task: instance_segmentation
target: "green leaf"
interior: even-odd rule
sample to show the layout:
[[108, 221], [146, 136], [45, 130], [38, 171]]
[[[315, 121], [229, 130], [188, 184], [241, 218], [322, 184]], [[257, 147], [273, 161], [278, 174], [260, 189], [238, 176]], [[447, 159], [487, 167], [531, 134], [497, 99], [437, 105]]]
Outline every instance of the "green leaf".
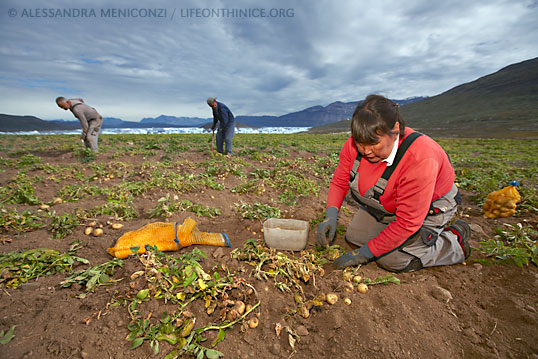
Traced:
[[78, 262], [85, 264], [90, 264], [90, 261], [84, 258], [80, 257], [75, 257]]
[[141, 337], [134, 339], [131, 344], [131, 349], [134, 349], [142, 345], [144, 340], [144, 337]]
[[145, 299], [148, 295], [149, 293], [149, 289], [142, 289], [137, 293], [136, 298], [141, 300]]
[[86, 284], [86, 288], [89, 290], [87, 291], [91, 291], [96, 287], [99, 277], [97, 276], [92, 276], [88, 282]]
[[102, 284], [107, 283], [110, 279], [110, 278], [106, 273], [102, 273], [99, 278], [99, 283]]
[[217, 359], [223, 357], [223, 353], [220, 352], [216, 350], [212, 349], [207, 349], [205, 353], [208, 359]]
[[194, 271], [189, 277], [185, 279], [184, 283], [184, 287], [186, 287], [193, 283], [198, 277], [198, 276]]
[[170, 322], [171, 317], [165, 312], [162, 313], [162, 317], [161, 321], [163, 324], [166, 323]]
[[136, 338], [138, 334], [138, 330], [134, 330], [130, 332], [126, 339], [126, 340], [131, 341], [132, 341]]
[[217, 336], [213, 342], [212, 343], [213, 348], [215, 346], [220, 342], [224, 340], [226, 336], [226, 332], [222, 329], [219, 329], [218, 335]]
[[174, 325], [171, 323], [173, 322], [166, 322], [165, 324], [164, 322], [160, 329], [161, 333], [165, 334], [169, 334], [173, 332], [174, 330]]
[[400, 284], [400, 280], [393, 275], [391, 274], [385, 276], [379, 277], [374, 280], [367, 278], [364, 279], [364, 283], [369, 284], [367, 285], [384, 284], [392, 283], [396, 284]]
[[15, 336], [14, 333], [15, 325], [14, 325], [7, 331], [8, 332], [4, 334], [4, 331], [1, 331], [0, 334], [0, 344], [6, 344], [10, 342]]
[[176, 359], [178, 357], [179, 353], [177, 350], [174, 350], [172, 351], [163, 358], [165, 359]]
[[178, 340], [178, 338], [175, 334], [171, 333], [173, 334], [162, 334], [158, 336], [157, 335], [157, 340], [161, 341], [165, 341], [172, 345], [173, 345], [177, 344]]

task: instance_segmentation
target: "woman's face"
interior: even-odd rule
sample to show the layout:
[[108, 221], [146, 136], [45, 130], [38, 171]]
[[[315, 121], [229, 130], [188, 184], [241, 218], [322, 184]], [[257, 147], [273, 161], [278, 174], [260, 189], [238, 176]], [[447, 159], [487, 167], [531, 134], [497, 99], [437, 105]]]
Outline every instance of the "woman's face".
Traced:
[[369, 145], [356, 144], [359, 151], [365, 159], [366, 158], [370, 162], [377, 163], [388, 158], [393, 148], [397, 135], [384, 135], [379, 137], [379, 141], [377, 144]]
[[394, 145], [394, 141], [397, 139], [399, 130], [399, 123], [397, 122], [393, 129], [394, 135], [390, 134], [387, 134], [379, 136], [379, 142], [375, 144], [371, 145], [365, 145], [356, 143], [357, 148], [364, 158], [365, 158], [370, 162], [376, 163], [384, 160], [389, 157]]

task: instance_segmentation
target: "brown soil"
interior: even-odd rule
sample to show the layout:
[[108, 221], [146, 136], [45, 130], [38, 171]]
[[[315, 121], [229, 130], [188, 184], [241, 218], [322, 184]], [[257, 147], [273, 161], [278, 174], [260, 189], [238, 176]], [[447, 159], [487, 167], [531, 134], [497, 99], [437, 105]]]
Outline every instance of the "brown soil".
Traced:
[[[391, 358], [538, 358], [538, 269], [533, 265], [523, 268], [512, 265], [481, 265], [474, 260], [485, 257], [475, 249], [466, 264], [426, 269], [414, 273], [398, 274], [401, 284], [371, 286], [366, 294], [345, 292], [341, 273], [327, 264], [324, 276], [305, 286], [309, 292], [336, 292], [340, 300], [334, 305], [324, 305], [307, 319], [298, 316], [286, 317], [286, 309], [293, 305], [293, 297], [276, 289], [271, 282], [259, 281], [249, 276], [250, 267], [229, 257], [230, 248], [199, 246], [208, 255], [202, 265], [208, 269], [216, 262], [225, 263], [232, 269], [245, 268], [241, 275], [256, 288], [261, 304], [259, 308], [260, 325], [255, 329], [242, 330], [239, 324], [227, 332], [226, 339], [215, 347], [228, 358]], [[15, 337], [9, 344], [0, 345], [0, 358], [153, 358], [148, 342], [132, 351], [127, 340], [129, 319], [126, 308], [106, 309], [113, 292], [128, 285], [129, 278], [109, 286], [100, 287], [84, 299], [75, 298], [81, 288], [60, 288], [59, 283], [66, 276], [54, 275], [33, 280], [17, 289], [0, 289], [0, 329], [5, 330], [16, 324]], [[25, 233], [3, 232], [0, 251], [5, 252], [42, 247], [66, 251], [74, 240], [80, 240], [84, 247], [76, 254], [96, 265], [112, 259], [106, 252], [125, 231], [137, 229], [159, 219], [149, 218], [147, 212], [166, 191], [152, 191], [136, 199], [134, 205], [139, 217], [126, 223], [122, 230], [116, 231], [105, 227], [104, 235], [97, 238], [84, 236], [84, 225], [65, 238], [54, 240], [46, 229]], [[277, 197], [276, 189], [269, 188], [265, 196], [239, 195], [228, 191], [207, 190], [180, 194], [182, 198], [221, 209], [222, 214], [215, 218], [195, 217], [201, 230], [228, 233], [233, 248], [240, 247], [250, 238], [261, 238], [261, 220], [242, 220], [233, 209], [233, 203], [241, 201], [250, 202]], [[490, 220], [483, 218], [480, 209], [468, 199], [472, 193], [464, 193], [464, 204], [459, 215], [471, 223], [473, 231], [472, 244], [478, 248], [478, 241], [493, 237], [493, 229], [505, 223], [528, 222], [536, 226], [536, 218], [524, 217]], [[322, 212], [328, 189], [322, 184], [320, 195], [300, 199], [298, 206], [291, 207], [280, 205], [284, 217], [311, 220]], [[75, 208], [91, 208], [106, 203], [105, 196], [54, 205], [57, 214], [69, 213]], [[70, 151], [33, 152], [47, 163], [68, 165], [78, 161]], [[47, 180], [35, 190], [42, 202], [51, 200], [62, 186], [77, 180], [70, 179], [57, 183]], [[98, 154], [97, 162], [121, 161], [137, 167], [145, 160], [142, 156], [127, 156], [112, 159], [112, 151]], [[124, 267], [116, 271], [113, 279], [126, 278], [141, 267], [137, 258], [128, 258]], [[361, 275], [372, 279], [387, 274], [373, 262], [359, 269]], [[181, 153], [182, 158], [197, 163], [211, 158], [208, 152]], [[17, 168], [9, 168], [0, 175], [0, 184], [5, 186], [17, 172]], [[296, 353], [292, 352], [286, 327], [297, 333]], [[223, 181], [229, 189], [241, 181], [235, 176], [229, 176]], [[181, 222], [193, 213], [178, 213], [167, 220]], [[342, 214], [338, 223], [348, 225], [353, 214]], [[307, 153], [294, 153], [290, 158], [302, 157], [309, 161], [314, 159]], [[161, 343], [160, 359], [172, 348]], [[313, 248], [315, 229], [309, 233], [309, 248]], [[27, 174], [51, 177], [39, 170]], [[349, 307], [344, 304], [343, 297], [349, 297], [353, 303]], [[284, 328], [278, 337], [275, 330], [278, 323]], [[159, 317], [164, 308], [154, 307], [155, 315]], [[340, 236], [336, 243], [349, 249]], [[103, 224], [109, 219], [103, 216], [96, 219]], [[120, 181], [113, 178], [107, 185]], [[259, 166], [270, 167], [269, 161]], [[21, 204], [13, 208], [28, 208]], [[85, 175], [93, 172], [86, 168]], [[352, 204], [347, 207], [354, 211]]]

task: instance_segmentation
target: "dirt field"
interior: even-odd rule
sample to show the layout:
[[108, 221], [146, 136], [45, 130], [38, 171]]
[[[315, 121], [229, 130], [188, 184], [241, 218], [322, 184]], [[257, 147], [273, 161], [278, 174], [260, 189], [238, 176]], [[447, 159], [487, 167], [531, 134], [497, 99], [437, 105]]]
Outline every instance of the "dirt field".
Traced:
[[[323, 214], [328, 188], [328, 174], [336, 162], [325, 163], [324, 153], [312, 153], [297, 146], [285, 148], [285, 152], [264, 157], [253, 157], [244, 150], [250, 145], [238, 135], [235, 162], [244, 161], [241, 169], [245, 176], [235, 175], [233, 170], [215, 174], [216, 181], [224, 185], [224, 190], [204, 186], [174, 190], [162, 185], [133, 196], [132, 207], [137, 213], [134, 219], [122, 221], [102, 214], [84, 220], [63, 238], [52, 239], [48, 217], [43, 228], [30, 231], [2, 230], [0, 252], [4, 253], [35, 248], [47, 248], [66, 252], [76, 240], [81, 247], [75, 255], [88, 259], [92, 266], [111, 260], [107, 251], [123, 233], [157, 221], [181, 222], [188, 217], [195, 218], [201, 231], [227, 233], [233, 248], [198, 246], [208, 257], [201, 262], [207, 273], [219, 262], [255, 289], [252, 294], [236, 293], [246, 304], [259, 305], [246, 319], [258, 316], [259, 326], [253, 329], [239, 323], [226, 330], [226, 338], [214, 347], [228, 358], [538, 358], [538, 269], [533, 263], [522, 268], [506, 264], [487, 265], [476, 263], [485, 256], [475, 249], [467, 262], [461, 265], [425, 269], [414, 273], [397, 274], [400, 284], [372, 285], [367, 293], [347, 292], [342, 273], [328, 264], [324, 265], [324, 274], [302, 285], [308, 298], [333, 291], [340, 299], [333, 305], [325, 304], [312, 309], [308, 318], [287, 313], [295, 306], [293, 294], [279, 291], [272, 280], [259, 280], [250, 274], [253, 267], [230, 256], [232, 249], [241, 247], [251, 238], [262, 238], [262, 219], [244, 219], [238, 212], [236, 203], [253, 203], [258, 201], [280, 209], [282, 218], [294, 218], [311, 221]], [[0, 358], [162, 358], [174, 348], [166, 342], [160, 342], [160, 352], [155, 356], [147, 341], [134, 350], [128, 340], [130, 317], [126, 306], [110, 306], [115, 292], [133, 296], [143, 288], [143, 281], [130, 279], [133, 273], [145, 269], [137, 257], [129, 257], [122, 268], [116, 270], [112, 278], [124, 280], [99, 287], [84, 298], [77, 298], [83, 291], [80, 284], [61, 289], [60, 283], [68, 274], [57, 274], [32, 280], [16, 289], [0, 287], [0, 331], [15, 325], [15, 336], [9, 343], [0, 345]], [[91, 166], [81, 162], [72, 145], [75, 136], [63, 138], [57, 143], [51, 135], [44, 142], [28, 139], [17, 142], [4, 136], [0, 185], [7, 187], [23, 170], [28, 178], [42, 177], [34, 185], [34, 194], [42, 203], [50, 203], [66, 185], [89, 184], [101, 187], [114, 187], [126, 182], [150, 183], [149, 175], [163, 160], [169, 163], [167, 170], [198, 175], [208, 171], [198, 164], [214, 165], [207, 140], [178, 144], [178, 152], [166, 151], [161, 147], [147, 148], [147, 140], [119, 143], [106, 136], [101, 142], [101, 151]], [[240, 193], [229, 190], [249, 181], [265, 181], [249, 175], [257, 169], [273, 170], [278, 165], [303, 174], [305, 179], [319, 184], [319, 192], [296, 197], [296, 205], [278, 199], [284, 188], [267, 184], [264, 192], [248, 191]], [[490, 238], [503, 223], [525, 223], [537, 228], [538, 220], [529, 213], [504, 219], [484, 219], [480, 209], [471, 199], [473, 193], [463, 191], [464, 204], [458, 215], [470, 223], [473, 231], [472, 245], [478, 247], [478, 241]], [[148, 214], [167, 193], [221, 211], [220, 215], [209, 217], [183, 210], [172, 214], [169, 218], [150, 218]], [[67, 199], [50, 207], [59, 215], [102, 206], [107, 203], [107, 194], [80, 196], [78, 202]], [[172, 310], [173, 305], [155, 299], [144, 303], [144, 313], [151, 313], [151, 320], [158, 320], [162, 312]], [[217, 320], [206, 315], [203, 303], [193, 303], [189, 310], [198, 319], [194, 328]], [[362, 277], [373, 279], [388, 274], [373, 262], [357, 270]], [[84, 229], [93, 219], [103, 226], [104, 234], [99, 237], [85, 236]], [[353, 204], [346, 202], [347, 211], [342, 211], [338, 221], [345, 226], [350, 222], [355, 209]], [[39, 166], [21, 165], [20, 158], [28, 153], [40, 158]], [[8, 209], [31, 209], [38, 214], [39, 205], [16, 203], [3, 205]], [[314, 251], [315, 226], [310, 230], [307, 249]], [[110, 220], [125, 224], [121, 230], [113, 230], [105, 223]], [[217, 334], [207, 331], [207, 341], [202, 345], [210, 347]], [[193, 249], [188, 247], [176, 252], [167, 252], [176, 257]], [[339, 137], [330, 141], [336, 149], [343, 143]], [[340, 234], [335, 243], [349, 250]], [[33, 140], [36, 146], [34, 151], [26, 152]], [[351, 305], [344, 304], [344, 297], [351, 299]], [[85, 269], [86, 265], [77, 265], [73, 269]], [[326, 173], [315, 172], [325, 168]]]

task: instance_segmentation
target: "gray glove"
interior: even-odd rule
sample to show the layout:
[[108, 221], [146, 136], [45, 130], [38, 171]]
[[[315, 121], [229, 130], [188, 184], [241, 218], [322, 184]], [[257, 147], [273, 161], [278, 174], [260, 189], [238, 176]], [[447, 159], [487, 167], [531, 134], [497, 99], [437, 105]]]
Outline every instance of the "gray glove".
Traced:
[[373, 255], [369, 249], [368, 245], [365, 245], [359, 249], [356, 249], [345, 254], [339, 257], [334, 261], [334, 265], [339, 269], [343, 269], [350, 266], [364, 265], [375, 259]]
[[330, 244], [334, 239], [336, 229], [337, 225], [338, 209], [337, 207], [332, 206], [326, 209], [326, 218], [323, 222], [319, 224], [316, 237], [316, 244], [319, 246], [326, 246]]

